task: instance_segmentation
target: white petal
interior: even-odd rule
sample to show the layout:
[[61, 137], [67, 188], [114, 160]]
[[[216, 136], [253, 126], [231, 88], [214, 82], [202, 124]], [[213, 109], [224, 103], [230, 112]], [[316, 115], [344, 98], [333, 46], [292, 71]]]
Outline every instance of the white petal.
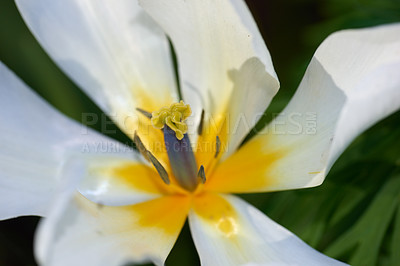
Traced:
[[[35, 253], [41, 265], [55, 266], [70, 265], [82, 266], [91, 265], [101, 266], [124, 265], [129, 262], [142, 262], [150, 260], [158, 265], [162, 265], [175, 242], [186, 218], [189, 206], [188, 198], [176, 196], [164, 197], [134, 205], [126, 206], [105, 206], [94, 203], [68, 189], [64, 189], [59, 195], [48, 217], [43, 220], [40, 224], [35, 243]], [[70, 177], [87, 175], [80, 165], [72, 165], [65, 174]]]
[[130, 157], [126, 158], [112, 156], [94, 157], [86, 160], [87, 173], [84, 177], [79, 186], [79, 192], [91, 201], [109, 206], [118, 206], [129, 205], [146, 201], [159, 197], [162, 195], [173, 194], [177, 186], [173, 184], [168, 185], [164, 183], [154, 167], [144, 163], [136, 157], [136, 161], [133, 153]]
[[16, 0], [19, 9], [28, 26], [49, 55], [108, 115], [116, 121], [125, 133], [132, 135], [138, 127], [138, 113], [135, 108], [141, 108], [151, 112], [177, 99], [177, 95], [168, 41], [164, 34], [148, 15], [144, 13], [135, 1], [127, 0], [116, 1], [96, 0], [64, 0], [60, 1], [46, 0]]
[[[35, 94], [1, 63], [0, 66], [0, 146], [0, 203], [0, 219], [4, 219], [24, 215], [45, 215], [47, 211], [57, 184], [60, 170], [66, 159], [72, 157], [86, 157], [90, 154], [103, 152], [110, 155], [117, 152], [117, 147], [123, 148], [124, 146], [93, 131], [65, 117], [41, 99]], [[112, 150], [107, 149], [114, 146]]]
[[329, 160], [330, 167], [356, 136], [380, 120], [400, 109], [400, 23], [367, 29], [343, 31], [332, 35], [316, 52], [315, 57], [321, 63], [337, 85], [343, 90], [347, 97], [347, 102], [343, 109], [336, 129]]
[[224, 177], [241, 170], [244, 174], [240, 177], [249, 187], [239, 187], [232, 178], [229, 186], [221, 186], [224, 182], [220, 180], [212, 186], [215, 191], [235, 192], [266, 191], [309, 187], [321, 184], [333, 163], [353, 139], [367, 128], [400, 108], [400, 23], [359, 30], [347, 30], [333, 34], [324, 41], [316, 52], [294, 97], [281, 115], [277, 118], [257, 136], [247, 143], [234, 155], [226, 161], [217, 170], [216, 175]]
[[346, 265], [326, 256], [313, 249], [293, 234], [267, 217], [261, 212], [239, 198], [232, 196], [218, 196], [214, 195], [209, 199], [200, 199], [194, 201], [195, 206], [189, 215], [189, 222], [193, 238], [203, 266], [214, 265], [222, 266], [239, 265], [305, 265], [309, 266], [338, 265]]
[[[200, 119], [201, 109], [206, 111], [206, 119], [210, 117], [215, 120], [220, 116], [228, 115], [229, 122], [228, 129], [231, 134], [227, 149], [227, 154], [234, 151], [244, 137], [257, 121], [256, 115], [262, 114], [278, 90], [279, 83], [275, 73], [269, 53], [248, 8], [242, 0], [194, 1], [174, 0], [170, 1], [140, 0], [141, 5], [164, 29], [171, 38], [176, 50], [178, 58], [182, 90], [184, 100], [190, 104], [195, 114], [195, 126]], [[192, 128], [191, 133], [195, 133], [196, 127]]]

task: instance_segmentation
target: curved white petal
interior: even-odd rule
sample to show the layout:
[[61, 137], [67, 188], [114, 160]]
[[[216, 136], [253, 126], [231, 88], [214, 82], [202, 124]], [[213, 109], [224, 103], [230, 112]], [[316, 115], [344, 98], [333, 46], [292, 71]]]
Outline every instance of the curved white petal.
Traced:
[[[333, 163], [353, 139], [367, 128], [400, 108], [400, 24], [393, 24], [358, 30], [347, 30], [336, 33], [327, 38], [317, 50], [295, 95], [282, 114], [278, 117], [257, 136], [247, 143], [232, 157], [223, 163], [216, 173], [222, 180], [215, 179], [216, 183], [212, 185], [213, 190], [233, 192], [266, 191], [309, 187], [321, 184]], [[235, 179], [231, 178], [228, 186], [223, 185], [224, 176], [229, 176], [242, 170], [242, 175]], [[246, 183], [242, 188], [238, 185]]]
[[47, 0], [16, 0], [17, 5], [24, 19], [31, 30], [46, 51], [62, 70], [66, 72], [128, 135], [133, 135], [139, 126], [141, 116], [135, 108], [141, 108], [151, 112], [176, 100], [177, 96], [171, 58], [167, 39], [162, 31], [138, 5], [136, 1], [126, 0], [115, 1], [99, 0], [63, 0], [59, 1]]
[[315, 57], [321, 63], [337, 85], [346, 94], [347, 102], [341, 113], [336, 129], [329, 160], [330, 167], [356, 136], [380, 120], [400, 109], [400, 23], [389, 25], [379, 26], [371, 29], [343, 31], [332, 35], [316, 52]]
[[67, 158], [96, 156], [100, 153], [111, 155], [116, 153], [122, 156], [126, 152], [133, 154], [126, 147], [87, 128], [67, 118], [45, 102], [33, 92], [2, 64], [0, 64], [0, 147], [0, 219], [4, 219], [24, 215], [45, 215], [47, 211], [59, 179], [58, 176], [61, 168]]
[[164, 183], [154, 167], [144, 163], [136, 157], [132, 155], [126, 158], [111, 156], [94, 157], [86, 160], [87, 173], [83, 178], [79, 185], [79, 192], [88, 199], [99, 204], [110, 206], [118, 206], [129, 205], [146, 201], [157, 198], [163, 195], [173, 194], [177, 187], [173, 184], [168, 185]]
[[[198, 1], [170, 0], [172, 1], [140, 0], [140, 4], [163, 28], [171, 38], [177, 52], [183, 97], [185, 101], [191, 105], [195, 115], [191, 131], [192, 134], [196, 133], [196, 126], [200, 118], [201, 110], [205, 110], [206, 124], [209, 119], [218, 120], [220, 116], [226, 116], [230, 123], [225, 126], [229, 132], [229, 140], [226, 149], [226, 156], [234, 151], [249, 131], [257, 121], [257, 116], [263, 113], [278, 89], [279, 83], [275, 73], [269, 53], [248, 8], [242, 0]], [[194, 135], [191, 140], [195, 139]]]
[[[116, 266], [123, 265], [129, 262], [142, 262], [151, 260], [158, 265], [162, 265], [174, 244], [185, 221], [189, 206], [189, 201], [187, 197], [171, 196], [163, 197], [134, 205], [124, 206], [105, 206], [90, 201], [74, 191], [70, 187], [61, 191], [48, 217], [40, 223], [35, 240], [35, 254], [40, 264], [51, 266], [73, 265], [80, 266], [93, 265]], [[83, 177], [88, 173], [78, 164], [74, 164], [64, 172], [68, 180], [77, 176]]]
[[270, 219], [261, 212], [239, 198], [232, 196], [223, 196], [209, 195], [209, 199], [199, 199], [194, 201], [194, 209], [189, 214], [189, 223], [193, 238], [201, 260], [201, 264], [205, 266], [216, 265], [220, 266], [227, 265], [305, 265], [310, 266], [341, 265], [345, 264], [330, 258], [320, 253], [309, 246], [293, 234], [281, 226]]

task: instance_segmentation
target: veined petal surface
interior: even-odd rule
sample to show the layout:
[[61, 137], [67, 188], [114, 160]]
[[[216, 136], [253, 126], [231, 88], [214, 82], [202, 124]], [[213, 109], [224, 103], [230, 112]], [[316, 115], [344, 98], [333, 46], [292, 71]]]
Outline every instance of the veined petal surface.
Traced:
[[222, 196], [214, 194], [210, 194], [194, 199], [194, 208], [190, 211], [189, 218], [190, 229], [203, 266], [258, 265], [299, 265], [322, 266], [345, 265], [345, 264], [330, 258], [313, 249], [286, 229], [271, 220], [258, 210], [242, 200], [233, 196]]
[[333, 163], [355, 137], [373, 124], [399, 109], [400, 103], [400, 24], [393, 24], [358, 30], [346, 30], [333, 34], [324, 41], [316, 52], [294, 97], [282, 113], [254, 138], [247, 143], [235, 154], [218, 167], [214, 176], [209, 181], [209, 190], [228, 192], [249, 192], [281, 190], [315, 186], [321, 184]]
[[[262, 114], [279, 88], [279, 83], [275, 73], [269, 53], [248, 8], [242, 0], [196, 1], [173, 0], [169, 1], [140, 0], [141, 5], [160, 25], [170, 37], [176, 49], [178, 59], [182, 91], [185, 102], [190, 104], [194, 113], [194, 119], [190, 125], [191, 141], [196, 142], [196, 132], [202, 109], [205, 110], [204, 130], [208, 131], [197, 140], [206, 144], [215, 141], [216, 135], [220, 136], [225, 157], [234, 152], [240, 143], [257, 121], [257, 115]], [[196, 157], [201, 164], [207, 165], [206, 158], [212, 158], [215, 149], [205, 151], [203, 147], [202, 152], [208, 155]]]
[[67, 118], [40, 98], [33, 92], [9, 70], [2, 64], [0, 64], [0, 133], [0, 202], [0, 219], [10, 218], [22, 215], [45, 215], [48, 209], [59, 180], [59, 174], [65, 162], [71, 158], [81, 158], [98, 157], [100, 152], [110, 156], [116, 155], [127, 158], [135, 156], [128, 148], [121, 144], [97, 133]]
[[138, 5], [136, 1], [126, 0], [115, 1], [99, 0], [63, 0], [59, 1], [47, 0], [16, 0], [17, 5], [24, 19], [34, 35], [50, 56], [64, 72], [82, 88], [119, 126], [126, 134], [132, 137], [137, 130], [142, 140], [154, 153], [158, 152], [157, 148], [150, 145], [162, 139], [162, 134], [152, 128], [149, 119], [138, 112], [136, 108], [151, 112], [177, 101], [177, 94], [168, 42], [164, 33]]

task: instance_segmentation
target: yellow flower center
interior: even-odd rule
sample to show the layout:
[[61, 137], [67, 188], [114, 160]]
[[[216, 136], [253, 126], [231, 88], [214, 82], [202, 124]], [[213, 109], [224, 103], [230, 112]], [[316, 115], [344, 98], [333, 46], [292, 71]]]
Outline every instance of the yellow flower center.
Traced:
[[[222, 127], [226, 124], [224, 123], [220, 126], [213, 126], [207, 120], [205, 123], [205, 112], [203, 109], [197, 130], [198, 137], [196, 145], [192, 146], [187, 132], [189, 126], [184, 122], [192, 113], [190, 106], [182, 101], [178, 103], [173, 103], [168, 106], [165, 106], [156, 111], [139, 108], [136, 110], [145, 116], [156, 130], [149, 131], [163, 134], [162, 138], [152, 139], [147, 143], [143, 143], [141, 139], [143, 136], [146, 140], [147, 135], [140, 132], [134, 134], [134, 141], [139, 151], [154, 167], [165, 184], [169, 185], [174, 183], [187, 192], [192, 192], [195, 194], [201, 191], [207, 181], [207, 173], [211, 173], [220, 158], [222, 142], [219, 133], [226, 138], [226, 132]], [[162, 150], [154, 147], [158, 147], [162, 140], [163, 144]], [[222, 122], [212, 121], [218, 125]], [[214, 145], [215, 149], [207, 146]]]
[[191, 114], [191, 108], [187, 103], [186, 106], [182, 100], [178, 103], [174, 103], [167, 107], [163, 107], [159, 110], [152, 113], [151, 123], [155, 128], [159, 129], [163, 129], [165, 125], [166, 125], [174, 131], [177, 139], [182, 140], [184, 136], [188, 129], [187, 125], [183, 121], [187, 119]]

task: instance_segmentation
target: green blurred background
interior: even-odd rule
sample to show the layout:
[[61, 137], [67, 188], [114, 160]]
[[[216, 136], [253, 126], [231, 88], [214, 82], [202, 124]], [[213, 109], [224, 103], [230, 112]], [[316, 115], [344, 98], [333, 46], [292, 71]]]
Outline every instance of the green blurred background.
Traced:
[[[273, 219], [296, 234], [312, 246], [326, 254], [357, 266], [380, 265], [400, 266], [400, 113], [397, 112], [372, 128], [356, 139], [334, 166], [323, 185], [317, 188], [264, 194], [255, 194], [242, 196]], [[271, 53], [277, 73], [281, 82], [281, 90], [266, 113], [266, 117], [256, 127], [260, 128], [271, 119], [271, 114], [280, 111], [285, 106], [297, 87], [313, 53], [320, 43], [332, 32], [343, 29], [364, 27], [400, 21], [400, 0], [303, 0], [283, 1], [247, 0], [248, 4], [257, 22]], [[33, 89], [65, 114], [79, 121], [83, 112], [102, 113], [99, 109], [56, 67], [32, 36], [21, 18], [12, 0], [0, 0], [0, 59]], [[39, 218], [35, 217], [23, 217], [0, 222], [0, 265], [35, 265], [32, 249], [34, 231]], [[187, 225], [186, 225], [167, 261], [167, 265], [198, 265], [199, 261]], [[120, 132], [112, 136], [124, 142], [130, 141]], [[100, 130], [100, 123], [91, 127]]]

